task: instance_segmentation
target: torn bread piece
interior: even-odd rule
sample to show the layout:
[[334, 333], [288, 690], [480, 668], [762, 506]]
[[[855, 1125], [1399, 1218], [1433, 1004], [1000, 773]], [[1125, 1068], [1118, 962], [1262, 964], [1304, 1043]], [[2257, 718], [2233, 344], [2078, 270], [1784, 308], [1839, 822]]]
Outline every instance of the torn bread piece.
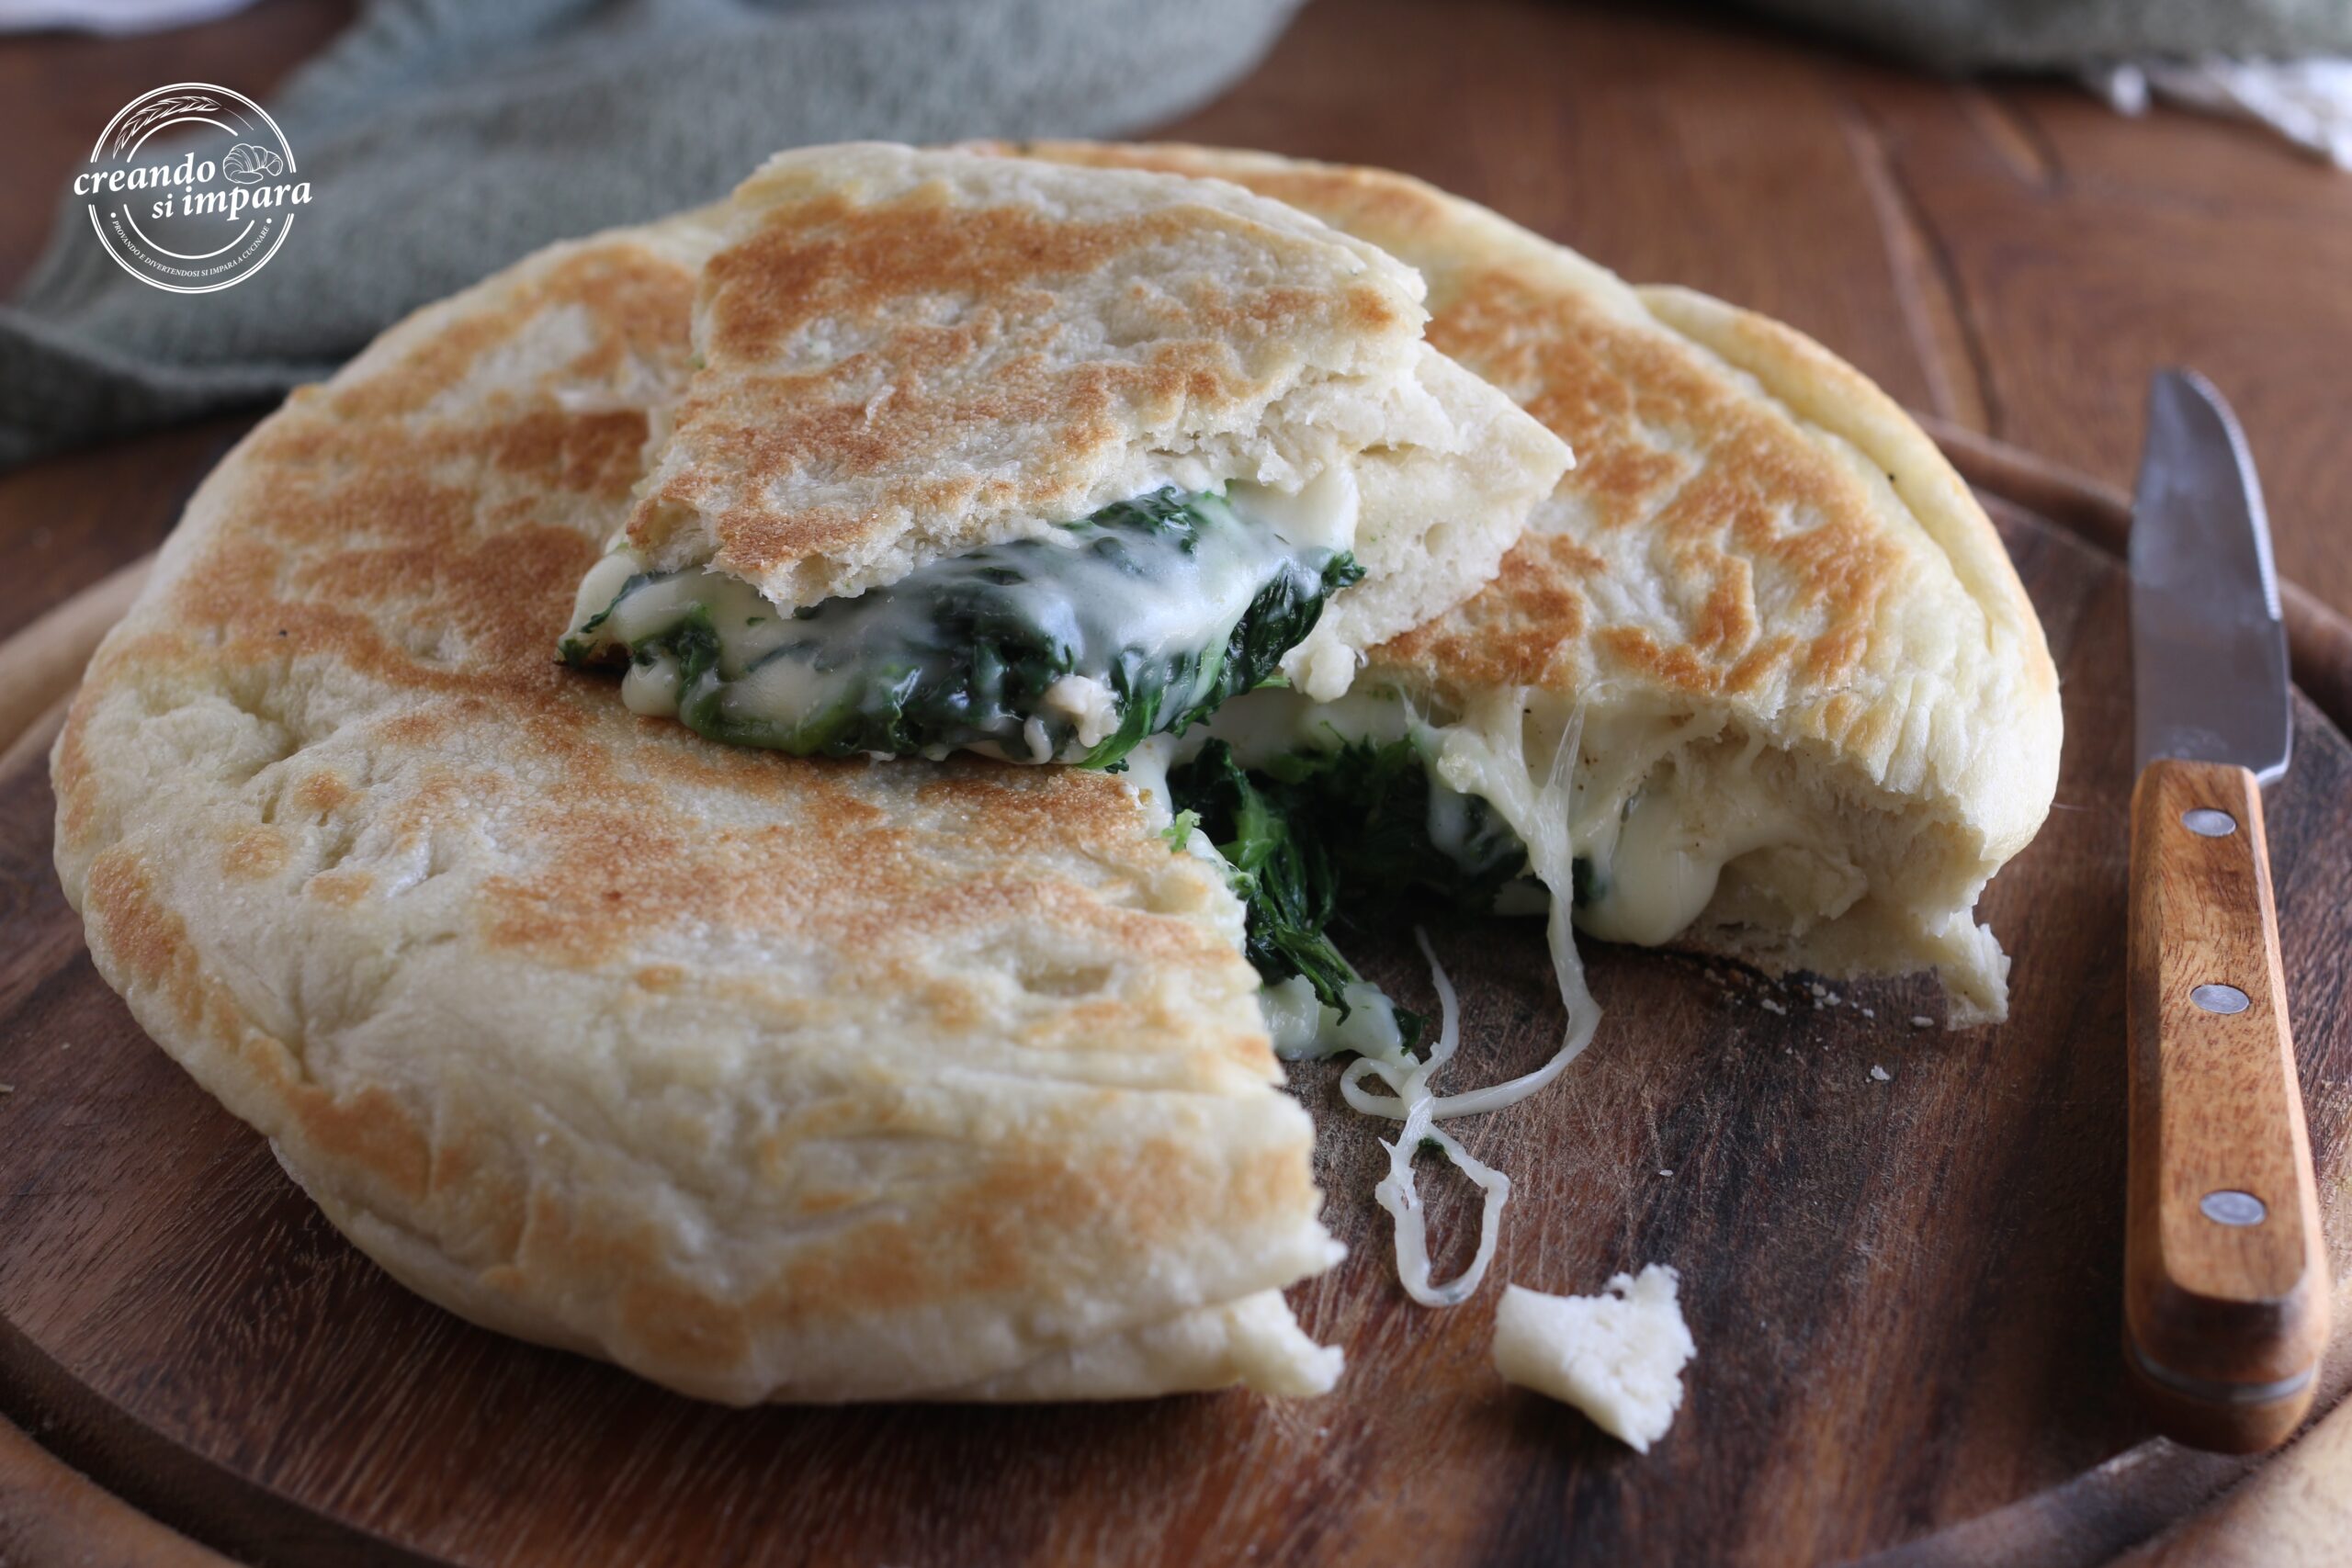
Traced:
[[2055, 672], [2037, 618], [1989, 519], [1932, 442], [1881, 389], [1800, 333], [1683, 288], [1631, 287], [1600, 266], [1480, 207], [1396, 173], [1211, 148], [1027, 143], [1024, 155], [1222, 177], [1308, 211], [1413, 265], [1429, 282], [1430, 342], [1517, 400], [1577, 449], [1578, 463], [1539, 507], [1493, 581], [1453, 609], [1379, 647], [1344, 703], [1319, 706], [1268, 692], [1227, 709], [1243, 764], [1254, 770], [1306, 749], [1393, 743], [1412, 731], [1448, 787], [1494, 802], [1518, 786], [1485, 761], [1508, 751], [1544, 760], [1573, 726], [1581, 739], [1569, 799], [1578, 930], [1605, 940], [1700, 947], [1759, 965], [1840, 978], [1931, 970], [1942, 981], [1952, 1027], [1999, 1021], [2007, 1011], [2007, 956], [1972, 910], [1989, 878], [2033, 838], [2054, 795], [2062, 727]]
[[1668, 1431], [1684, 1395], [1680, 1374], [1697, 1349], [1677, 1303], [1679, 1274], [1669, 1267], [1652, 1264], [1636, 1276], [1618, 1273], [1596, 1297], [1559, 1297], [1510, 1285], [1498, 1307], [1492, 1353], [1497, 1371], [1506, 1380], [1576, 1406], [1637, 1451], [1645, 1452]]
[[1419, 275], [1363, 242], [1227, 183], [865, 143], [781, 153], [736, 191], [696, 294], [695, 368], [613, 553], [586, 576], [561, 651], [574, 664], [627, 663], [626, 701], [715, 739], [808, 755], [988, 753], [1012, 761], [1118, 762], [1146, 736], [1182, 728], [1236, 694], [1277, 679], [1333, 697], [1351, 683], [1363, 649], [1453, 605], [1484, 583], [1569, 461], [1566, 446], [1503, 395], [1427, 344]]

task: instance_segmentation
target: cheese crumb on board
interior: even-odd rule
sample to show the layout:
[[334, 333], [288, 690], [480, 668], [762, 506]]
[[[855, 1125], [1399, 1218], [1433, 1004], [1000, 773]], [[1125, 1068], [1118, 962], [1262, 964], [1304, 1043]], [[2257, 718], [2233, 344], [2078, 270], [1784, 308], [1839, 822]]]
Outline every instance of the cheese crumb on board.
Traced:
[[1589, 1297], [1557, 1297], [1510, 1285], [1498, 1308], [1493, 1346], [1494, 1365], [1504, 1379], [1580, 1408], [1603, 1428], [1643, 1453], [1670, 1427], [1682, 1398], [1681, 1372], [1696, 1350], [1677, 1300], [1679, 1275], [1671, 1267], [1652, 1264], [1636, 1277], [1620, 1273], [1610, 1280], [1603, 1294]]

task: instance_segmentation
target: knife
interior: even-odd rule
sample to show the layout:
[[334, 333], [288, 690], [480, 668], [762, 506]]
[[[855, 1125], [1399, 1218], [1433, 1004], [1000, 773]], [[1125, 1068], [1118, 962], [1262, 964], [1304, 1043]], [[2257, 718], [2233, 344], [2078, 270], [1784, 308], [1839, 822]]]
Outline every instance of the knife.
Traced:
[[2328, 1330], [2329, 1290], [2313, 1168], [2290, 1035], [2260, 791], [2285, 774], [2292, 750], [2289, 665], [2265, 511], [2245, 439], [2225, 402], [2199, 376], [2169, 369], [2154, 377], [2129, 547], [2138, 775], [2132, 800], [2128, 966], [2130, 1131], [2124, 1314], [2127, 1359], [2149, 1411], [2165, 1435], [2204, 1449], [2253, 1453], [2282, 1442], [2311, 1406]]

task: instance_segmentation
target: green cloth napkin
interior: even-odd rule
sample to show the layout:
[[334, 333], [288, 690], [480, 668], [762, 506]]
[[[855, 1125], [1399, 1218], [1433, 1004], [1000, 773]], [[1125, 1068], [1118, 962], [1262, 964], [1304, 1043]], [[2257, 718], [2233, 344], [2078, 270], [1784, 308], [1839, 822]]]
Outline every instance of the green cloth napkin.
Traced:
[[1992, 69], [2066, 69], [2117, 61], [2222, 56], [2240, 60], [2352, 53], [2352, 0], [1747, 0], [1755, 8], [1856, 39], [1944, 72]]
[[[1166, 121], [1205, 101], [1261, 58], [1301, 0], [379, 0], [269, 105], [315, 191], [283, 248], [264, 270], [217, 294], [176, 296], [130, 278], [98, 246], [69, 191], [48, 250], [15, 305], [0, 308], [0, 467], [78, 443], [269, 398], [327, 373], [392, 320], [550, 241], [656, 217], [720, 197], [774, 150], [858, 137], [927, 142], [970, 136], [1116, 135]], [[93, 134], [116, 106], [89, 105]]]

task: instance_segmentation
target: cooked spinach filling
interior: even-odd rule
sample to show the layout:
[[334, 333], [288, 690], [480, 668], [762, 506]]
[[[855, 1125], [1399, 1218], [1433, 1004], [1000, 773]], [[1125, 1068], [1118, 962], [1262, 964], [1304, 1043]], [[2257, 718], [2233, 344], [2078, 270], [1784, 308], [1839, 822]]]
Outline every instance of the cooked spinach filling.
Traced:
[[[1226, 861], [1229, 884], [1247, 908], [1246, 952], [1269, 987], [1303, 976], [1321, 1004], [1345, 1019], [1351, 1008], [1346, 990], [1363, 978], [1330, 939], [1334, 925], [1358, 929], [1412, 924], [1438, 915], [1486, 914], [1504, 887], [1526, 873], [1528, 854], [1518, 838], [1485, 799], [1455, 792], [1431, 778], [1421, 751], [1410, 739], [1356, 742], [1279, 757], [1260, 770], [1244, 770], [1227, 742], [1217, 739], [1169, 773], [1169, 795], [1181, 825], [1197, 825]], [[1424, 1021], [1400, 1008], [1396, 1016], [1409, 1047]]]
[[928, 754], [971, 747], [1015, 761], [1114, 766], [1148, 735], [1183, 730], [1235, 694], [1275, 680], [1282, 657], [1311, 633], [1329, 597], [1363, 576], [1353, 557], [1244, 518], [1222, 493], [1165, 491], [1113, 505], [1043, 536], [995, 545], [929, 563], [890, 585], [782, 615], [742, 581], [707, 570], [632, 574], [561, 643], [562, 659], [578, 667], [628, 660], [627, 696], [638, 712], [671, 712], [707, 739], [807, 755]]

